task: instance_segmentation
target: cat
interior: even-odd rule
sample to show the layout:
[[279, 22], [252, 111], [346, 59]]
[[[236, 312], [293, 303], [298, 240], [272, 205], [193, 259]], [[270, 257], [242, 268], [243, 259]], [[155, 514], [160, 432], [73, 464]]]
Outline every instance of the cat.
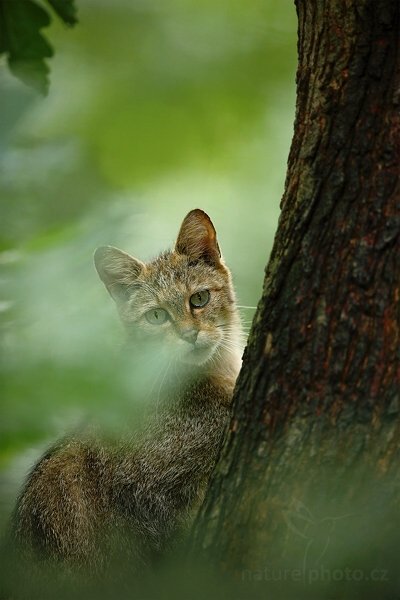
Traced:
[[222, 259], [214, 227], [208, 215], [195, 208], [183, 220], [174, 249], [163, 253], [150, 262], [145, 263], [114, 247], [101, 247], [96, 250], [94, 260], [97, 271], [116, 305], [131, 344], [140, 344], [142, 340], [151, 340], [152, 351], [167, 349], [168, 356], [182, 367], [163, 388], [161, 401], [157, 403], [157, 409], [133, 440], [108, 443], [96, 434], [71, 435], [55, 444], [39, 461], [30, 474], [21, 493], [13, 516], [12, 535], [20, 553], [47, 565], [94, 574], [103, 572], [122, 557], [135, 569], [146, 568], [167, 552], [188, 528], [203, 498], [229, 418], [232, 394], [241, 363], [242, 331], [230, 272]]

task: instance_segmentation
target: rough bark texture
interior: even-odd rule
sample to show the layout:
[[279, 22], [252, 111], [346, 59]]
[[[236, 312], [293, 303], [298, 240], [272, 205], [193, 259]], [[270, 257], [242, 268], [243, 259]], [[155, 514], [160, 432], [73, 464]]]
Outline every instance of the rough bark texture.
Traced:
[[[329, 565], [343, 568], [373, 568], [382, 570], [377, 593], [395, 588], [397, 575], [389, 558], [399, 549], [400, 462], [399, 457], [400, 352], [399, 348], [400, 254], [400, 5], [399, 0], [296, 0], [299, 24], [296, 122], [279, 225], [271, 258], [266, 270], [265, 282], [235, 393], [233, 418], [221, 456], [193, 534], [193, 547], [220, 569], [235, 573], [244, 581], [268, 580], [267, 568], [300, 569], [303, 583], [310, 568]], [[364, 589], [373, 589], [372, 577], [363, 571]], [[280, 570], [280, 579], [296, 581], [294, 574], [284, 577]]]

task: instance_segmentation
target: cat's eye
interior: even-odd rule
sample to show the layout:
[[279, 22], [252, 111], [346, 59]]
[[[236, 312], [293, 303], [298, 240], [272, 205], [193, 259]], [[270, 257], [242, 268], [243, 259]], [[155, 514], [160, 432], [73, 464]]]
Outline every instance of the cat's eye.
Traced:
[[168, 320], [169, 316], [168, 312], [165, 310], [161, 308], [157, 308], [149, 310], [145, 313], [145, 317], [148, 322], [153, 325], [160, 325], [164, 323]]
[[203, 307], [208, 303], [210, 298], [210, 294], [208, 290], [203, 290], [193, 294], [190, 298], [190, 305], [195, 308], [199, 308]]

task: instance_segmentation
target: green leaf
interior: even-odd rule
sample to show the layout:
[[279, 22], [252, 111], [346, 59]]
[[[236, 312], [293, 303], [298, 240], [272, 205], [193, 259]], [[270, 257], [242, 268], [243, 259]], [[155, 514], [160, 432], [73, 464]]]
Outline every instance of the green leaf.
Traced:
[[[49, 82], [48, 78], [49, 68], [44, 59], [53, 56], [53, 49], [40, 32], [41, 28], [47, 27], [52, 22], [48, 12], [32, 0], [0, 0], [0, 53], [8, 54], [8, 62], [11, 72], [25, 83], [44, 94], [48, 91]], [[74, 0], [47, 0], [55, 12], [66, 24], [73, 25], [77, 22]]]
[[50, 18], [47, 12], [30, 0], [0, 0], [1, 37], [0, 50], [7, 53], [10, 70], [20, 79], [43, 93], [47, 93], [48, 85], [48, 68], [43, 59], [53, 56], [53, 49], [39, 31], [50, 24]]
[[65, 23], [69, 25], [73, 25], [77, 23], [77, 12], [74, 0], [46, 0], [51, 5], [53, 9], [57, 14]]
[[48, 94], [49, 80], [48, 76], [50, 69], [44, 60], [36, 59], [25, 60], [8, 58], [8, 62], [10, 70], [15, 76], [29, 86], [35, 89], [44, 95]]
[[52, 56], [53, 52], [51, 47], [39, 32], [43, 27], [47, 27], [50, 23], [50, 18], [46, 11], [30, 0], [2, 0], [4, 18], [6, 27], [6, 39], [8, 43], [8, 49], [9, 53], [13, 58], [28, 59], [34, 59]]

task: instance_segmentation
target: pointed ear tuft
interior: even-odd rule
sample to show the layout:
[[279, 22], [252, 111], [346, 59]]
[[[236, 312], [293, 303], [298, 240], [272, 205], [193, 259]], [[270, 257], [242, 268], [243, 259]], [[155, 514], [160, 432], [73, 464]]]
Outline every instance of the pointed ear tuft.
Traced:
[[142, 262], [132, 257], [128, 254], [112, 246], [104, 246], [96, 249], [94, 256], [94, 260], [95, 266], [101, 280], [102, 280], [110, 294], [116, 302], [121, 302], [126, 301], [129, 297], [129, 289], [133, 284], [144, 267]]
[[208, 263], [217, 267], [221, 265], [221, 253], [218, 244], [215, 229], [210, 219], [206, 213], [199, 209], [196, 209], [189, 212], [183, 221], [180, 229], [175, 247], [175, 253], [186, 255], [193, 261], [203, 260]]

